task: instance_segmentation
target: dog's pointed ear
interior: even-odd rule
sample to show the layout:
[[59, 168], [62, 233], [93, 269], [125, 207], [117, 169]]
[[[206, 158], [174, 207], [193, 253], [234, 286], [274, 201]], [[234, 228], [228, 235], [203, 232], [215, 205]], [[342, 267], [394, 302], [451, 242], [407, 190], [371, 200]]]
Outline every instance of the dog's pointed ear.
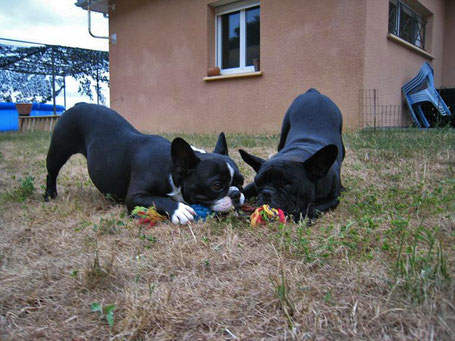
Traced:
[[228, 149], [226, 140], [224, 132], [221, 132], [219, 136], [214, 150], [213, 153], [215, 153], [224, 155], [228, 155]]
[[177, 172], [184, 172], [190, 169], [194, 169], [200, 161], [195, 154], [191, 147], [186, 141], [179, 137], [177, 137], [172, 141], [171, 146], [171, 154], [173, 163], [176, 168]]
[[308, 178], [312, 181], [316, 181], [324, 177], [328, 172], [337, 158], [338, 153], [338, 149], [336, 145], [331, 144], [326, 146], [322, 148], [305, 161], [303, 163], [304, 168], [306, 169]]
[[249, 165], [256, 171], [256, 174], [258, 172], [262, 165], [262, 164], [266, 162], [266, 160], [248, 153], [245, 151], [241, 149], [239, 149], [239, 152], [243, 160]]

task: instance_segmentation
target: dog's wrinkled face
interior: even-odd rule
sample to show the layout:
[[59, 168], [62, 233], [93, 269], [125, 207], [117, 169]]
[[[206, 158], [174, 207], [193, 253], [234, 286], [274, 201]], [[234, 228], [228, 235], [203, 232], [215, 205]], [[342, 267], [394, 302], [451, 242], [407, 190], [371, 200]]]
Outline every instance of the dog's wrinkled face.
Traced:
[[305, 216], [311, 205], [315, 203], [317, 194], [316, 191], [316, 183], [327, 175], [337, 156], [337, 147], [332, 144], [321, 149], [308, 159], [302, 162], [285, 159], [278, 154], [270, 160], [265, 160], [241, 150], [240, 153], [244, 161], [251, 166], [257, 173], [251, 188], [247, 191], [256, 197], [258, 205], [268, 204], [273, 207], [282, 209], [286, 214], [299, 219], [300, 215]]
[[196, 151], [182, 139], [178, 138], [172, 142], [171, 151], [174, 164], [174, 167], [184, 201], [189, 204], [202, 204], [210, 207], [213, 211], [222, 212], [227, 211], [244, 203], [244, 197], [242, 193], [244, 179], [235, 163], [228, 155], [227, 145], [224, 134], [221, 133], [213, 153], [206, 153], [196, 149]]
[[276, 160], [278, 161], [269, 161], [263, 165], [254, 179], [254, 183], [258, 205], [268, 204], [272, 207], [277, 208], [281, 208], [287, 215], [295, 215], [301, 212], [314, 200], [315, 194], [315, 188], [313, 183], [309, 180], [303, 167], [299, 162], [287, 162]]

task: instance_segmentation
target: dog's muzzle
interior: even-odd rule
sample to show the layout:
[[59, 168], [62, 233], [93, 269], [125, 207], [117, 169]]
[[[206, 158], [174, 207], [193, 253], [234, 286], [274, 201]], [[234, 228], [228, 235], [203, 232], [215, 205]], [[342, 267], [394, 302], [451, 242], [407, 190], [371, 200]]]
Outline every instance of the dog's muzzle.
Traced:
[[236, 186], [231, 186], [228, 192], [228, 197], [230, 197], [235, 207], [239, 207], [243, 205], [245, 201], [245, 197]]
[[237, 187], [231, 186], [228, 192], [228, 195], [221, 199], [215, 202], [211, 207], [212, 210], [216, 212], [225, 212], [230, 210], [234, 208], [242, 206], [244, 204], [245, 198], [244, 196]]

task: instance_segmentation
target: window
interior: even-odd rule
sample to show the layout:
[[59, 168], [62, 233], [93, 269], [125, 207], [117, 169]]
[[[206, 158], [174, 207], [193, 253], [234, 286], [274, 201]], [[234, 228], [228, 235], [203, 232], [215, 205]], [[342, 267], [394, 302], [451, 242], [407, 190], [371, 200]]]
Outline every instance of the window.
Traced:
[[398, 0], [391, 0], [389, 3], [389, 26], [388, 31], [393, 34], [414, 45], [422, 49], [425, 49], [425, 31], [426, 21], [417, 13], [400, 1]]
[[253, 72], [259, 69], [260, 43], [260, 7], [258, 1], [241, 1], [224, 6], [218, 7], [216, 11], [216, 57], [217, 65], [221, 70], [222, 74], [249, 72]]

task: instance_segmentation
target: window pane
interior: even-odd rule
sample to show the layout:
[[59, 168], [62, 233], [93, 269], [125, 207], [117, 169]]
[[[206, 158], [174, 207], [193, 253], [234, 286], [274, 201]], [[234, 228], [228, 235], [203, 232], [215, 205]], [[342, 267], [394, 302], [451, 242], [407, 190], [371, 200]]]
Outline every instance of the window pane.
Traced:
[[235, 12], [227, 14], [221, 16], [221, 20], [222, 48], [222, 69], [235, 68], [240, 66], [240, 12]]
[[424, 31], [425, 27], [423, 23], [417, 21], [416, 24], [416, 36], [415, 45], [422, 48], [424, 47]]
[[397, 23], [397, 8], [396, 4], [391, 1], [389, 4], [389, 25], [388, 32], [389, 32], [396, 35], [398, 34]]
[[253, 59], [259, 58], [260, 54], [260, 6], [246, 10], [246, 65], [248, 66], [253, 65]]
[[[423, 49], [424, 49], [425, 35], [425, 30], [426, 22], [419, 14], [409, 7], [402, 2], [395, 0], [391, 0], [389, 10], [389, 33], [391, 30], [391, 26], [395, 26], [399, 37]], [[394, 22], [391, 16], [395, 10], [397, 14]], [[399, 25], [397, 22], [399, 19]]]
[[411, 11], [403, 6], [401, 6], [400, 19], [400, 37], [405, 40], [413, 44], [414, 44], [415, 38], [415, 21], [413, 20], [413, 16]]

